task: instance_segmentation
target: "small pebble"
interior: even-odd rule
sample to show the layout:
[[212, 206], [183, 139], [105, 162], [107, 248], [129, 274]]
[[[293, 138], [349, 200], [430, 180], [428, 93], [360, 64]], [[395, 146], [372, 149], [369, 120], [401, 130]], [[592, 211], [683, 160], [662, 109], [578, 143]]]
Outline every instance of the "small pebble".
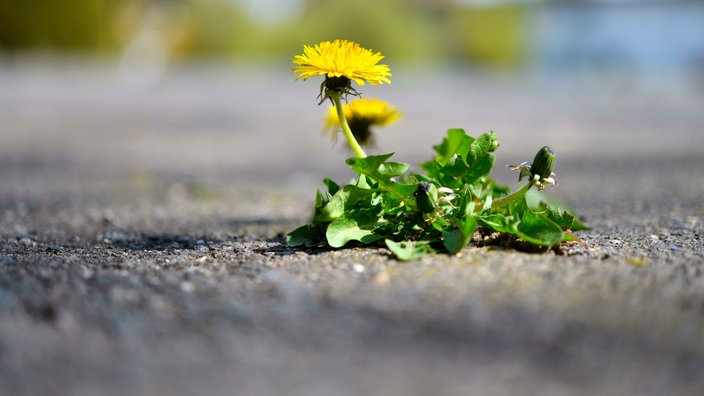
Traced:
[[390, 274], [386, 271], [381, 271], [375, 275], [373, 279], [373, 283], [379, 285], [384, 285], [389, 283], [390, 281]]
[[59, 245], [49, 245], [51, 246], [47, 246], [46, 251], [50, 253], [57, 253], [63, 250], [64, 248], [63, 246]]
[[37, 245], [37, 243], [30, 238], [26, 237], [23, 237], [19, 240], [20, 244], [21, 244], [25, 246], [33, 247]]

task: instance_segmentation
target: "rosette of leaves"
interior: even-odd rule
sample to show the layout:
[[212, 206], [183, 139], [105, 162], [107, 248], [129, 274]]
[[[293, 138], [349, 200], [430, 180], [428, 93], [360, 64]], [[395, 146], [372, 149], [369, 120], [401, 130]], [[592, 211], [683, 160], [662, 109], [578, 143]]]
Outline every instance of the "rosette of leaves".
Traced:
[[529, 244], [547, 247], [556, 245], [563, 241], [580, 240], [571, 232], [586, 229], [576, 216], [559, 203], [543, 198], [537, 192], [526, 194], [502, 206], [492, 207], [492, 201], [510, 194], [509, 188], [498, 184], [488, 176], [496, 159], [492, 153], [500, 146], [494, 132], [485, 133], [476, 138], [470, 136], [461, 129], [451, 129], [441, 143], [433, 147], [436, 153], [433, 159], [420, 165], [425, 173], [409, 173], [409, 164], [390, 161], [393, 153], [362, 158], [349, 158], [346, 163], [359, 176], [343, 187], [329, 179], [323, 180], [327, 190], [317, 192], [312, 222], [296, 229], [288, 234], [287, 243], [291, 246], [322, 247], [340, 248], [349, 244], [384, 244], [399, 260], [411, 260], [430, 252], [458, 253], [471, 242], [473, 233], [480, 227], [517, 238]]

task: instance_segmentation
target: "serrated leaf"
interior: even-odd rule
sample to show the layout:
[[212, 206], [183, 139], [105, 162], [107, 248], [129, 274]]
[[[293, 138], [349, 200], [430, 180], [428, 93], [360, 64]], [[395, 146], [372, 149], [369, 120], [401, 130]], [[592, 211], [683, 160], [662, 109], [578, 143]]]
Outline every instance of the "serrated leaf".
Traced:
[[407, 171], [410, 165], [404, 163], [386, 162], [387, 159], [391, 157], [393, 153], [386, 154], [373, 156], [369, 156], [365, 158], [350, 158], [346, 161], [348, 165], [359, 174], [368, 176], [378, 182], [390, 183], [390, 179], [401, 175]]
[[535, 211], [548, 211], [548, 217], [559, 225], [564, 230], [569, 229], [573, 231], [588, 230], [589, 228], [580, 221], [574, 213], [574, 211], [566, 205], [548, 197], [542, 193], [532, 190], [531, 190], [525, 195], [527, 206]]
[[590, 227], [586, 225], [579, 220], [576, 215], [572, 214], [574, 216], [574, 220], [570, 229], [572, 231], [577, 231], [588, 230], [591, 228]]
[[410, 166], [404, 163], [386, 162], [387, 159], [391, 157], [393, 153], [388, 154], [371, 156], [364, 158], [351, 158], [347, 160], [347, 164], [356, 172], [373, 180], [378, 184], [380, 188], [394, 195], [410, 207], [415, 209], [415, 202], [407, 195], [407, 188], [403, 184], [395, 182], [391, 179], [401, 176], [407, 171]]
[[350, 167], [357, 168], [369, 171], [376, 171], [382, 163], [383, 163], [393, 155], [393, 153], [387, 153], [389, 154], [374, 155], [368, 156], [364, 158], [360, 158], [354, 157], [346, 159], [346, 162]]
[[523, 214], [520, 223], [516, 226], [517, 236], [530, 243], [538, 245], [549, 246], [555, 245], [561, 241], [564, 235], [562, 230], [559, 225], [552, 221], [543, 213], [535, 213], [528, 208]]
[[546, 207], [545, 210], [545, 214], [548, 218], [554, 222], [564, 230], [568, 229], [572, 229], [575, 224], [576, 220], [575, 216], [567, 211], [560, 208]]

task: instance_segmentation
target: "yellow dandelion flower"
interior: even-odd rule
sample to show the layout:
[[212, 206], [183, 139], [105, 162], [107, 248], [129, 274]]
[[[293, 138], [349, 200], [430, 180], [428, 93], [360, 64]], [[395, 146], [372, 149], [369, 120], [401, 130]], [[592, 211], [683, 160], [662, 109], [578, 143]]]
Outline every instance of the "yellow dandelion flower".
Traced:
[[293, 62], [292, 73], [299, 73], [295, 80], [302, 78], [306, 80], [311, 77], [324, 75], [326, 79], [320, 84], [319, 105], [328, 99], [332, 102], [336, 111], [340, 126], [351, 149], [358, 158], [365, 158], [366, 155], [352, 133], [342, 109], [341, 96], [350, 94], [360, 96], [352, 86], [352, 80], [362, 87], [367, 82], [374, 85], [385, 83], [390, 83], [391, 74], [387, 65], [377, 63], [384, 58], [379, 51], [375, 53], [362, 47], [358, 44], [350, 41], [338, 39], [332, 42], [327, 41], [311, 46], [304, 45], [303, 54], [294, 56]]
[[[376, 126], [384, 126], [392, 124], [401, 117], [401, 112], [396, 108], [384, 101], [379, 99], [367, 99], [362, 98], [354, 100], [343, 106], [343, 110], [344, 114], [352, 133], [357, 141], [362, 146], [369, 146], [373, 145], [374, 139], [371, 127]], [[326, 131], [331, 131], [341, 126], [336, 108], [330, 105], [328, 114], [325, 120]], [[337, 136], [333, 133], [333, 140]]]
[[313, 46], [304, 45], [303, 55], [296, 55], [293, 60], [294, 66], [291, 71], [299, 74], [296, 79], [302, 78], [306, 80], [311, 77], [325, 75], [326, 79], [323, 85], [328, 90], [337, 90], [345, 93], [354, 92], [349, 85], [351, 80], [362, 86], [367, 82], [373, 85], [385, 83], [390, 83], [391, 74], [388, 65], [377, 63], [385, 57], [379, 52], [374, 53], [358, 44], [350, 41], [340, 39], [333, 41], [325, 41]]

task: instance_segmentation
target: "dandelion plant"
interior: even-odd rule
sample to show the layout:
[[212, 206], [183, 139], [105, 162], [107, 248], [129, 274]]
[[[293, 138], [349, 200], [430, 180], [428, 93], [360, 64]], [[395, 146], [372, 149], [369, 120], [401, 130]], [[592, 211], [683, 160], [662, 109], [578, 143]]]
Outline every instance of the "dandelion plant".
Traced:
[[326, 122], [326, 128], [340, 128], [354, 156], [345, 161], [358, 177], [343, 186], [329, 179], [324, 179], [325, 191], [317, 191], [311, 222], [294, 230], [287, 235], [287, 243], [292, 246], [341, 248], [350, 244], [383, 245], [399, 260], [410, 260], [432, 252], [460, 253], [471, 242], [476, 232], [495, 233], [532, 245], [547, 248], [569, 241], [581, 242], [572, 232], [587, 229], [577, 217], [562, 205], [535, 192], [557, 184], [555, 175], [556, 155], [548, 146], [539, 149], [532, 162], [510, 167], [519, 172], [519, 182], [527, 178], [526, 184], [511, 194], [510, 188], [498, 184], [490, 176], [499, 142], [493, 130], [473, 138], [462, 129], [450, 129], [440, 144], [434, 146], [435, 154], [430, 160], [419, 165], [423, 172], [409, 172], [411, 165], [390, 161], [393, 153], [367, 156], [362, 147], [372, 143], [371, 127], [389, 124], [400, 117], [400, 111], [379, 99], [369, 100], [363, 98], [342, 104], [342, 98], [361, 95], [353, 85], [391, 83], [389, 66], [379, 63], [384, 57], [351, 41], [335, 40], [304, 47], [303, 54], [294, 57], [292, 71], [299, 74], [296, 79], [324, 76], [319, 93], [319, 104], [329, 100], [332, 106]]

